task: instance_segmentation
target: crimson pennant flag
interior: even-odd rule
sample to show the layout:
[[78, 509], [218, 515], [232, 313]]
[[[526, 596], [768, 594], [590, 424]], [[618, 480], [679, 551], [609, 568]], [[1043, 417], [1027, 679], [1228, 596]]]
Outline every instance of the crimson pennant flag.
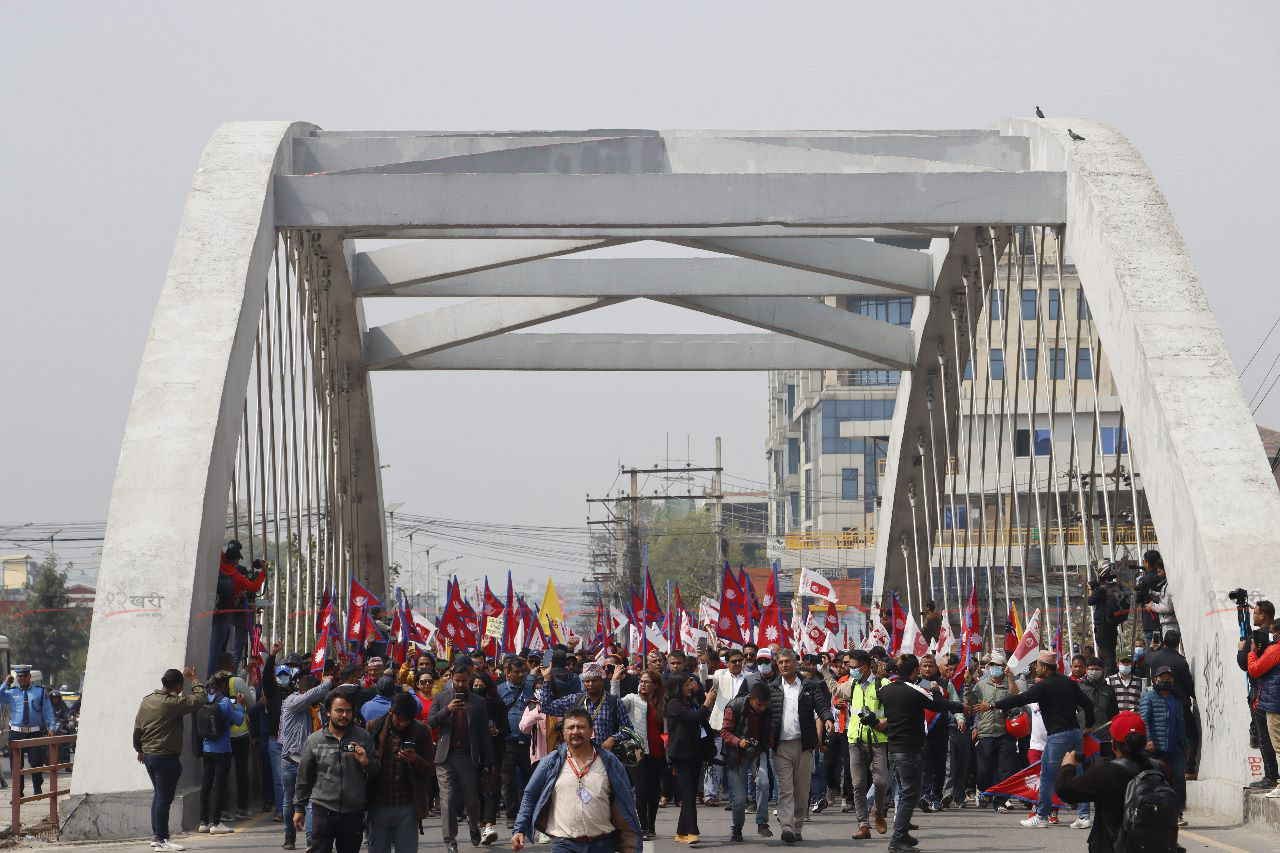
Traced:
[[331, 626], [326, 627], [322, 624], [327, 612], [330, 619], [332, 618], [332, 597], [330, 589], [327, 585], [322, 593], [317, 612], [316, 623], [316, 631], [318, 635], [331, 629]]
[[761, 602], [761, 616], [757, 633], [757, 641], [762, 646], [784, 642], [784, 634], [781, 610], [778, 599], [777, 563], [775, 560], [768, 584]]
[[740, 563], [739, 572], [739, 584], [745, 595], [748, 611], [748, 617], [752, 626], [758, 624], [762, 616], [760, 603], [749, 574], [745, 572], [745, 568]]
[[892, 594], [892, 625], [891, 623], [892, 635], [891, 640], [893, 649], [898, 648], [899, 639], [903, 637], [906, 629], [907, 620], [905, 612], [902, 607], [896, 592]]
[[316, 675], [322, 674], [326, 663], [329, 638], [328, 634], [318, 634], [317, 644], [312, 656], [311, 672]]
[[488, 580], [486, 575], [485, 581], [483, 605], [483, 612], [486, 617], [496, 617], [502, 615], [505, 609], [504, 605], [501, 600], [491, 591]]
[[381, 606], [382, 602], [353, 577], [350, 582], [349, 600], [350, 604], [344, 638], [348, 641], [363, 644], [367, 633], [368, 611], [373, 606]]
[[251, 650], [249, 658], [249, 668], [250, 684], [256, 687], [260, 686], [263, 667], [267, 651], [262, 640], [262, 626], [255, 623], [252, 627], [251, 636]]
[[716, 635], [721, 639], [744, 646], [748, 639], [744, 631], [746, 620], [746, 603], [728, 562], [726, 560], [722, 574], [721, 593], [719, 605], [719, 615], [716, 627]]
[[456, 648], [473, 648], [477, 641], [477, 621], [475, 612], [463, 599], [456, 580], [450, 585], [444, 613], [439, 624], [440, 633]]
[[[1010, 797], [1027, 802], [1038, 802], [1040, 794], [1041, 761], [1037, 761], [1026, 768], [1016, 773], [987, 790], [982, 792], [983, 797], [1001, 796]], [[1065, 805], [1054, 793], [1052, 800], [1053, 807], [1061, 807]]]
[[1012, 604], [1010, 604], [1010, 611], [1007, 620], [1005, 632], [1004, 647], [1006, 654], [1014, 652], [1018, 648], [1019, 638], [1014, 625], [1014, 618], [1012, 610]]
[[957, 677], [963, 679], [963, 669], [970, 665], [970, 659], [975, 651], [980, 651], [982, 644], [980, 623], [978, 617], [976, 595], [976, 583], [971, 588], [971, 593], [964, 614], [960, 650], [962, 668], [957, 671]]
[[664, 621], [665, 615], [652, 583], [652, 578], [646, 569], [644, 580], [644, 593], [645, 597], [643, 601], [636, 595], [633, 604], [640, 606], [635, 611], [639, 616], [643, 611], [645, 624]]
[[827, 631], [834, 635], [839, 633], [840, 623], [838, 614], [834, 603], [828, 602], [825, 619], [825, 627]]
[[504, 608], [503, 652], [507, 654], [518, 654], [520, 650], [515, 647], [515, 637], [520, 624], [520, 615], [515, 608], [515, 601], [511, 573], [509, 569], [506, 597]]

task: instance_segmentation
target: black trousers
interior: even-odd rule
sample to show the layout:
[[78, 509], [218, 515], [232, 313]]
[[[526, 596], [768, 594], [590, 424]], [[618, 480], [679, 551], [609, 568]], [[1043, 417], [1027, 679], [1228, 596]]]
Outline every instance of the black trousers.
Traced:
[[513, 822], [517, 816], [524, 789], [532, 775], [528, 742], [505, 741], [502, 754], [501, 777], [503, 797], [507, 821]]
[[844, 732], [838, 731], [827, 737], [827, 749], [824, 755], [824, 766], [828, 799], [834, 801], [835, 796], [842, 795], [849, 799], [853, 792], [849, 762], [847, 738]]
[[228, 772], [233, 756], [229, 753], [215, 753], [205, 752], [202, 759], [202, 773], [200, 793], [200, 823], [213, 825], [221, 821], [226, 802], [228, 779]]
[[947, 756], [949, 747], [949, 727], [944, 727], [940, 721], [925, 739], [922, 784], [922, 797], [933, 803], [940, 801], [944, 793], [943, 789], [946, 773]]
[[312, 803], [312, 839], [306, 853], [332, 853], [336, 846], [336, 853], [357, 853], [361, 846], [364, 830], [364, 812], [338, 813]]
[[[487, 772], [482, 770], [480, 774], [481, 798], [481, 808], [480, 823], [486, 825], [496, 824], [499, 802], [499, 794], [502, 789], [500, 767], [493, 767]], [[501, 753], [503, 746], [502, 737], [494, 738], [493, 750], [495, 755]]]
[[680, 811], [676, 831], [678, 835], [700, 835], [697, 818], [697, 800], [702, 763], [696, 760], [678, 759], [672, 761], [680, 803]]
[[[20, 767], [39, 767], [48, 765], [48, 747], [33, 747], [21, 750], [22, 760]], [[10, 742], [27, 739], [40, 738], [48, 736], [47, 732], [24, 732], [10, 731], [9, 738]], [[37, 773], [30, 776], [36, 793], [42, 792], [45, 775]], [[25, 786], [25, 780], [28, 776], [19, 776], [17, 788], [21, 797]]]
[[647, 833], [655, 833], [656, 818], [659, 808], [663, 776], [667, 769], [667, 763], [664, 757], [655, 757], [647, 754], [642, 756], [639, 764], [627, 769], [634, 789], [637, 809], [643, 831]]
[[1265, 778], [1273, 781], [1277, 779], [1277, 754], [1270, 740], [1266, 716], [1266, 712], [1251, 707], [1251, 716], [1256, 733], [1263, 766], [1263, 773]]
[[247, 812], [248, 808], [250, 785], [249, 763], [250, 751], [249, 744], [250, 738], [246, 735], [238, 737], [234, 736], [230, 738], [235, 778], [236, 790], [236, 804], [238, 811]]
[[[980, 737], [976, 744], [976, 784], [979, 795], [985, 790], [1016, 772], [1016, 749], [1012, 738], [1006, 734], [995, 737]], [[994, 806], [1004, 805], [1007, 801], [1008, 797], [994, 797]]]

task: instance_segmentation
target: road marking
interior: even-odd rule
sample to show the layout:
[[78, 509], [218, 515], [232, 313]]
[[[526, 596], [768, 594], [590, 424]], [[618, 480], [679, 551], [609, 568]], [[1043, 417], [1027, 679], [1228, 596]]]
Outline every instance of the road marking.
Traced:
[[1232, 853], [1251, 853], [1251, 851], [1218, 841], [1203, 835], [1185, 829], [1181, 829], [1179, 835], [1191, 838], [1213, 847]]

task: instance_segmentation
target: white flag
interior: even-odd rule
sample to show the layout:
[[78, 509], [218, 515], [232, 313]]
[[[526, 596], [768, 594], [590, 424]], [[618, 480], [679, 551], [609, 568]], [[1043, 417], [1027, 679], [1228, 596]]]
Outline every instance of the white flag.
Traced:
[[899, 654], [912, 654], [919, 657], [928, 652], [928, 642], [920, 631], [912, 615], [908, 613], [900, 647]]
[[821, 575], [802, 568], [796, 595], [798, 596], [805, 595], [825, 600], [834, 603], [839, 603], [834, 588], [830, 581]]
[[638, 631], [634, 625], [627, 625], [627, 632], [628, 637], [627, 646], [629, 655], [637, 655], [640, 650], [640, 639]]
[[1016, 675], [1020, 675], [1029, 665], [1037, 659], [1039, 652], [1040, 610], [1036, 609], [1028, 620], [1026, 628], [1016, 649], [1012, 654], [1008, 663], [1008, 670]]
[[699, 613], [699, 623], [702, 625], [718, 623], [719, 613], [719, 606], [717, 602], [704, 596], [700, 598]]
[[954, 639], [949, 624], [949, 620], [944, 618], [942, 624], [938, 637], [936, 645], [936, 654], [942, 656], [950, 654], [953, 646]]
[[669, 652], [669, 646], [667, 640], [660, 627], [655, 624], [650, 624], [646, 629], [646, 635], [651, 646], [664, 653]]
[[888, 649], [890, 642], [890, 637], [884, 625], [877, 620], [863, 642], [864, 650], [869, 651], [878, 645], [883, 648]]

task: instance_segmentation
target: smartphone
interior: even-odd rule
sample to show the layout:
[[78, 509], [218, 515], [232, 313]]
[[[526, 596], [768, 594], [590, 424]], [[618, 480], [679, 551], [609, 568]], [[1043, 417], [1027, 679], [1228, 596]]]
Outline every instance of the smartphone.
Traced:
[[416, 751], [416, 743], [412, 741], [402, 741], [400, 748], [401, 750], [410, 751]]

